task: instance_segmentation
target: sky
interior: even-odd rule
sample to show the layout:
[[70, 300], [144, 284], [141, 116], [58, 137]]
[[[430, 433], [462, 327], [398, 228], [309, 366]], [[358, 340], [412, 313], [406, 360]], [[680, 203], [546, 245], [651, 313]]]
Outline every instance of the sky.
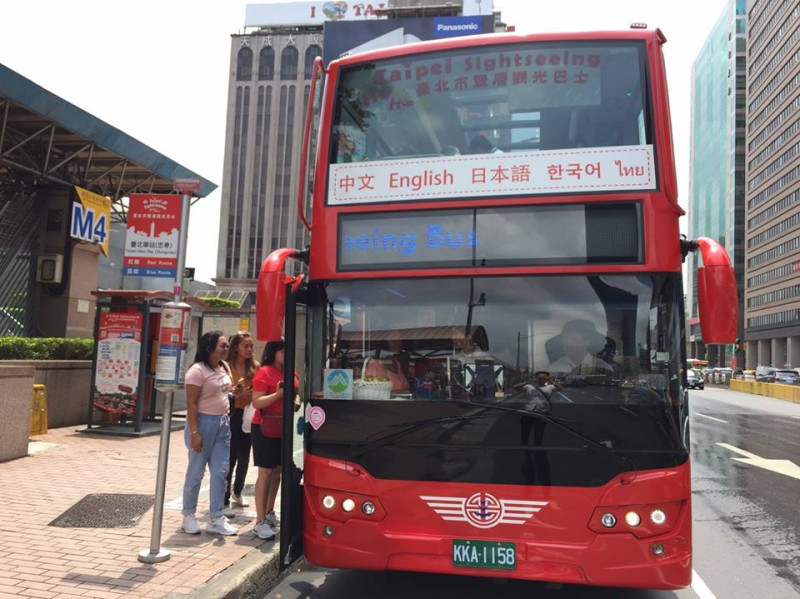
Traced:
[[[132, 2], [105, 0], [0, 0], [0, 63], [126, 133], [220, 186], [222, 182], [231, 36], [242, 31], [247, 2], [239, 0], [139, 0]], [[668, 40], [665, 49], [680, 200], [685, 209], [688, 202], [689, 169], [691, 66], [728, 0], [675, 0], [562, 0], [556, 3], [527, 0], [493, 0], [504, 21], [522, 33], [627, 29], [633, 21], [661, 28]], [[216, 271], [221, 190], [217, 190], [192, 206], [186, 266], [196, 268], [196, 279], [210, 282]]]

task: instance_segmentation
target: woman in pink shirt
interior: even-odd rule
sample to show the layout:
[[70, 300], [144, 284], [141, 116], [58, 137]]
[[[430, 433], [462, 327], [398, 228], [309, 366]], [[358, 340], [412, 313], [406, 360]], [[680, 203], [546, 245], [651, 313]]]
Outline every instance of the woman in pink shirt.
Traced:
[[187, 414], [185, 440], [189, 453], [189, 457], [183, 492], [183, 530], [190, 534], [200, 534], [200, 529], [195, 516], [200, 488], [207, 465], [211, 474], [209, 519], [205, 531], [225, 535], [233, 535], [238, 533], [223, 514], [223, 506], [229, 468], [231, 432], [229, 414], [230, 406], [228, 395], [232, 388], [230, 369], [223, 360], [230, 346], [220, 331], [210, 331], [203, 335], [198, 344], [194, 362], [185, 375]]

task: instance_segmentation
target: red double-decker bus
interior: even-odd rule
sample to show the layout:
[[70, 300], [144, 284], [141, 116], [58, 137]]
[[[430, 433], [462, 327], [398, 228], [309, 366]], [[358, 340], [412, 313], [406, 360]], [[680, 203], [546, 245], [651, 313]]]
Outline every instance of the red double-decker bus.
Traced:
[[[315, 66], [314, 80], [323, 79], [313, 177], [310, 249], [277, 249], [263, 264], [257, 299], [260, 339], [281, 337], [285, 313], [287, 343], [293, 347], [298, 302], [305, 307], [303, 515], [287, 508], [300, 475], [284, 476], [284, 549], [318, 565], [342, 568], [403, 570], [620, 586], [680, 588], [691, 581], [691, 509], [684, 313], [681, 268], [687, 251], [702, 251], [698, 290], [704, 343], [732, 342], [735, 337], [736, 288], [726, 252], [716, 241], [681, 239], [662, 36], [658, 29], [551, 35], [491, 35], [422, 43], [358, 54]], [[283, 271], [288, 258], [308, 261], [305, 276], [287, 277]], [[294, 390], [286, 388], [287, 413]]]

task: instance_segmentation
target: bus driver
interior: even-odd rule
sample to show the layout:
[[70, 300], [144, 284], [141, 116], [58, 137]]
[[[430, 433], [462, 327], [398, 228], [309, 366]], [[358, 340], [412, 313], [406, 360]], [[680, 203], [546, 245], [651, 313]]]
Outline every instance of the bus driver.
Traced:
[[562, 375], [584, 375], [602, 373], [613, 374], [613, 367], [609, 364], [595, 355], [604, 349], [607, 339], [597, 331], [593, 323], [587, 320], [572, 320], [565, 323], [561, 333], [549, 341], [548, 345], [553, 344], [556, 351], [562, 355], [550, 364], [547, 370], [555, 376]]

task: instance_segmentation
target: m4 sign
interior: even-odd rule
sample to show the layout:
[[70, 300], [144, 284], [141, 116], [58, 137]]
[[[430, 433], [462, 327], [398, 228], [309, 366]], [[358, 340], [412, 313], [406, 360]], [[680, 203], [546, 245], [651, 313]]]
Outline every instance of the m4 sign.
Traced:
[[79, 202], [73, 202], [71, 237], [90, 242], [104, 243], [107, 236], [107, 228], [106, 215], [97, 215], [92, 208], [84, 208]]
[[80, 188], [76, 187], [76, 191], [80, 200], [79, 202], [73, 202], [70, 233], [70, 237], [93, 243], [99, 244], [104, 254], [108, 256], [108, 239], [110, 223], [110, 199]]

